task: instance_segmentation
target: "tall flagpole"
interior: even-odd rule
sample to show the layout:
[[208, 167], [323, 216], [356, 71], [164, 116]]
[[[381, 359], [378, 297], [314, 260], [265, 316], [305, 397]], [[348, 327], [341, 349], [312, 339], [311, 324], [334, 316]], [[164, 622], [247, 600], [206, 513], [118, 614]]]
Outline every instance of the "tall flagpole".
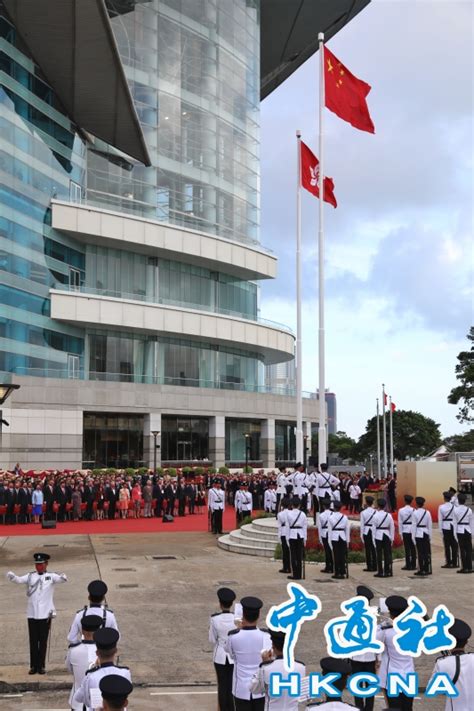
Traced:
[[324, 169], [323, 130], [323, 117], [325, 102], [324, 50], [324, 33], [318, 33], [320, 64], [319, 107], [319, 221], [318, 244], [319, 276], [319, 322], [318, 339], [319, 361], [319, 415], [318, 446], [319, 464], [327, 462], [326, 415], [325, 390], [325, 327], [324, 294]]
[[301, 133], [298, 129], [296, 132], [297, 142], [297, 191], [296, 214], [296, 291], [297, 313], [296, 359], [296, 404], [297, 408], [296, 415], [296, 460], [302, 463], [304, 458], [303, 449], [303, 413], [302, 390], [302, 313], [301, 278]]
[[392, 399], [389, 395], [389, 421], [390, 451], [390, 472], [393, 476], [394, 471], [393, 448], [393, 422], [392, 418], [393, 414], [392, 409]]
[[387, 452], [386, 421], [385, 404], [386, 400], [385, 387], [382, 383], [383, 393], [383, 404], [382, 402], [383, 408], [383, 434], [382, 432], [383, 438], [383, 475], [385, 479], [388, 473], [387, 466]]
[[377, 404], [376, 411], [376, 416], [377, 438], [377, 468], [378, 480], [382, 479], [381, 478], [381, 458], [380, 435], [380, 424], [379, 401], [378, 397], [376, 400]]

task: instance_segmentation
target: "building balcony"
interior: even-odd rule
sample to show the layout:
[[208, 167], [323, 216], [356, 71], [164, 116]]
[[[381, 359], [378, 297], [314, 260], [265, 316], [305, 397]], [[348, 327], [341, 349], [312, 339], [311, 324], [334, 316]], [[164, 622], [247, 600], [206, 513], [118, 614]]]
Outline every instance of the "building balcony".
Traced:
[[136, 252], [150, 256], [189, 263], [214, 271], [219, 271], [243, 280], [275, 279], [277, 268], [277, 257], [256, 243], [237, 242], [218, 236], [144, 218], [104, 209], [87, 204], [83, 204], [53, 200], [51, 204], [52, 210], [52, 227], [82, 242], [97, 245]]
[[144, 333], [188, 339], [247, 350], [258, 355], [267, 364], [289, 361], [294, 357], [294, 335], [288, 328], [269, 322], [260, 322], [223, 314], [194, 310], [168, 304], [151, 303], [133, 299], [118, 298], [75, 291], [63, 291], [56, 289], [50, 289], [52, 319], [67, 322], [78, 326]]

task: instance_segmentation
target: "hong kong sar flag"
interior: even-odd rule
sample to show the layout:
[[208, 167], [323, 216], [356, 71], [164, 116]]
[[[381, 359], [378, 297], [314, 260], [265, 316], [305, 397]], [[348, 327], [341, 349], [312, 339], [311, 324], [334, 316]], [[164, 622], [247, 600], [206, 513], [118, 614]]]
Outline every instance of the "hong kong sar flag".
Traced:
[[[319, 171], [319, 161], [305, 143], [301, 141], [301, 186], [319, 199], [319, 184], [320, 180]], [[337, 203], [334, 193], [334, 183], [331, 177], [324, 177], [324, 201], [330, 203], [336, 209]]]

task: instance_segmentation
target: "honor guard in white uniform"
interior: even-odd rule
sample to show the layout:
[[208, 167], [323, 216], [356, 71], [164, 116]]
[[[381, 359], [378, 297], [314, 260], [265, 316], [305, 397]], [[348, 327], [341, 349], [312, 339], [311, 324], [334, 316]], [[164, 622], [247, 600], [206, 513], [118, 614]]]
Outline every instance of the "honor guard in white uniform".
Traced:
[[277, 476], [277, 483], [276, 494], [277, 498], [276, 509], [276, 513], [278, 514], [280, 507], [280, 503], [282, 498], [286, 496], [286, 470], [284, 467], [280, 467], [279, 472]]
[[264, 510], [269, 513], [275, 513], [276, 509], [276, 504], [277, 496], [275, 486], [274, 484], [270, 484], [269, 488], [266, 489], [264, 495]]
[[413, 511], [412, 537], [417, 549], [418, 561], [419, 570], [414, 575], [426, 576], [431, 574], [431, 549], [432, 527], [432, 518], [430, 512], [423, 508], [425, 501], [424, 497], [416, 497], [415, 501], [417, 508]]
[[443, 494], [444, 503], [438, 507], [438, 525], [439, 529], [442, 533], [445, 555], [445, 563], [442, 568], [458, 568], [458, 544], [455, 535], [454, 526], [455, 504], [451, 502], [451, 493], [446, 490]]
[[377, 640], [381, 641], [385, 646], [384, 651], [378, 657], [378, 673], [380, 686], [384, 691], [386, 698], [387, 705], [402, 711], [411, 711], [413, 704], [413, 698], [408, 697], [401, 693], [396, 697], [389, 698], [386, 696], [387, 682], [387, 677], [389, 673], [397, 673], [403, 676], [414, 672], [414, 663], [413, 658], [399, 653], [394, 645], [393, 640], [395, 635], [392, 620], [404, 612], [408, 606], [408, 601], [403, 597], [395, 595], [386, 598], [385, 603], [390, 615], [390, 619], [378, 626], [377, 633]]
[[404, 498], [405, 504], [398, 512], [398, 521], [399, 531], [403, 539], [405, 554], [405, 565], [400, 569], [405, 570], [416, 570], [417, 564], [417, 556], [415, 544], [412, 537], [413, 514], [414, 510], [412, 504], [413, 500], [413, 496], [409, 495], [405, 495]]
[[55, 585], [66, 582], [68, 577], [64, 574], [49, 573], [47, 569], [50, 556], [44, 553], [35, 553], [33, 557], [36, 570], [20, 577], [11, 571], [7, 573], [7, 578], [12, 582], [26, 585], [28, 630], [29, 634], [30, 658], [30, 667], [29, 674], [45, 674], [45, 663], [48, 639], [52, 620], [56, 615], [53, 598]]
[[[364, 672], [375, 674], [376, 664], [376, 655], [372, 651], [368, 651], [353, 656], [351, 659], [352, 674]], [[361, 711], [373, 711], [374, 705], [374, 696], [366, 698], [358, 697], [354, 697], [354, 701], [357, 708], [361, 709]], [[374, 593], [367, 587], [363, 585], [359, 585], [356, 589], [356, 595], [364, 597], [368, 600], [369, 604], [374, 597]]]
[[124, 677], [131, 683], [131, 675], [128, 667], [120, 666], [116, 665], [117, 645], [119, 638], [119, 634], [116, 629], [108, 628], [101, 628], [94, 633], [93, 638], [95, 642], [97, 650], [97, 658], [99, 662], [98, 666], [93, 667], [87, 671], [81, 685], [74, 695], [73, 701], [77, 704], [83, 704], [87, 711], [95, 711], [99, 706], [92, 706], [91, 691], [94, 689], [99, 689], [100, 680], [107, 675], [114, 674]]
[[252, 494], [248, 490], [248, 483], [242, 482], [240, 490], [236, 494], [235, 503], [237, 523], [239, 523], [246, 517], [251, 516], [252, 512], [252, 508], [253, 502]]
[[73, 676], [73, 683], [69, 698], [69, 706], [74, 711], [82, 711], [83, 707], [83, 703], [75, 703], [73, 700], [75, 693], [81, 685], [87, 670], [95, 665], [97, 654], [96, 647], [92, 634], [102, 626], [102, 617], [94, 614], [90, 614], [82, 619], [82, 633], [83, 637], [82, 641], [70, 644], [68, 650], [66, 661], [66, 668]]
[[214, 480], [213, 487], [209, 490], [208, 497], [208, 508], [210, 513], [212, 533], [217, 534], [222, 534], [222, 524], [223, 514], [225, 507], [225, 493], [221, 488], [221, 482], [218, 480]]
[[334, 573], [333, 578], [340, 579], [348, 577], [348, 570], [347, 557], [350, 540], [350, 523], [348, 517], [340, 512], [341, 503], [336, 501], [333, 505], [335, 510], [329, 518], [328, 527], [328, 541], [333, 553], [334, 563]]
[[305, 484], [308, 491], [308, 495], [311, 502], [311, 507], [313, 511], [313, 521], [316, 526], [316, 515], [319, 511], [319, 502], [317, 494], [317, 477], [316, 472], [311, 472], [306, 475]]
[[282, 569], [279, 570], [280, 573], [291, 573], [291, 563], [289, 542], [287, 510], [289, 503], [289, 499], [285, 497], [281, 501], [281, 509], [277, 515], [278, 525], [278, 534], [282, 549]]
[[471, 508], [466, 505], [466, 494], [458, 494], [458, 506], [455, 507], [455, 535], [459, 546], [461, 562], [461, 569], [456, 572], [468, 574], [473, 572], [472, 561], [472, 536], [473, 514]]
[[[320, 660], [320, 664], [323, 675], [333, 673], [340, 674], [339, 678], [331, 682], [332, 686], [339, 690], [342, 696], [348, 677], [351, 673], [351, 664], [349, 660], [327, 657]], [[327, 711], [345, 711], [355, 708], [351, 705], [340, 700], [330, 699], [326, 696], [326, 702], [309, 703], [305, 708], [320, 709]]]
[[334, 510], [334, 502], [338, 502], [341, 503], [341, 496], [339, 488], [333, 485], [330, 489], [329, 495], [330, 499], [330, 506], [331, 510]]
[[84, 618], [89, 615], [99, 615], [102, 619], [102, 627], [109, 627], [118, 630], [117, 622], [113, 611], [109, 609], [105, 602], [105, 598], [108, 588], [105, 582], [101, 580], [94, 580], [89, 583], [88, 590], [89, 604], [77, 611], [69, 631], [67, 638], [69, 643], [73, 643], [80, 642], [82, 638], [82, 622]]
[[111, 674], [102, 678], [99, 683], [99, 687], [103, 701], [102, 711], [126, 711], [128, 704], [128, 696], [133, 692], [133, 686], [131, 682], [125, 678], [116, 674]]
[[386, 500], [382, 498], [377, 500], [377, 505], [378, 509], [373, 520], [373, 528], [375, 540], [377, 565], [377, 572], [373, 577], [392, 577], [393, 573], [392, 568], [392, 545], [395, 534], [395, 528], [393, 518], [391, 514], [385, 511], [386, 504]]
[[243, 618], [240, 629], [230, 630], [227, 639], [226, 650], [234, 660], [234, 669], [232, 689], [234, 698], [235, 711], [264, 711], [265, 697], [263, 693], [251, 692], [250, 687], [254, 675], [258, 670], [261, 660], [261, 651], [270, 649], [271, 643], [269, 634], [259, 629], [257, 623], [263, 603], [260, 599], [253, 597], [243, 597], [241, 601]]
[[[252, 679], [250, 688], [252, 693], [260, 694], [261, 693], [265, 694], [265, 703], [264, 707], [265, 711], [298, 711], [298, 697], [293, 697], [289, 696], [287, 690], [283, 691], [280, 697], [271, 697], [269, 693], [270, 679], [270, 675], [274, 673], [281, 674], [284, 678], [287, 674], [284, 665], [283, 654], [283, 650], [285, 639], [285, 633], [270, 630], [270, 635], [273, 649], [262, 652], [262, 661], [257, 671], [254, 675]], [[292, 672], [300, 675], [301, 680], [305, 675], [305, 665], [301, 662], [295, 660]]]
[[451, 503], [452, 503], [456, 506], [460, 505], [459, 504], [459, 498], [456, 489], [453, 487], [449, 487], [449, 492], [451, 496]]
[[465, 648], [472, 633], [470, 626], [462, 620], [456, 619], [448, 632], [456, 639], [456, 647], [437, 659], [433, 672], [433, 676], [438, 673], [446, 673], [459, 693], [455, 698], [446, 697], [445, 711], [466, 711], [472, 708], [472, 703], [474, 696], [474, 654], [465, 652]]
[[350, 502], [349, 506], [350, 510], [356, 512], [354, 513], [359, 513], [360, 507], [360, 497], [362, 492], [360, 487], [357, 482], [352, 482], [349, 486], [348, 490]]
[[298, 497], [293, 497], [290, 501], [286, 514], [287, 518], [287, 525], [288, 539], [290, 551], [290, 557], [292, 574], [287, 577], [293, 580], [301, 580], [303, 576], [303, 562], [304, 550], [307, 538], [307, 519], [306, 512], [299, 509], [300, 503]]
[[226, 645], [228, 632], [236, 628], [234, 614], [230, 609], [236, 597], [235, 592], [229, 588], [220, 588], [217, 591], [221, 611], [212, 615], [210, 619], [209, 632], [209, 641], [214, 645], [213, 658], [217, 679], [217, 686], [219, 711], [233, 711], [234, 707], [232, 693], [232, 683], [234, 664], [233, 658], [226, 651]]
[[317, 526], [318, 528], [319, 541], [323, 544], [325, 555], [325, 568], [319, 572], [333, 574], [334, 570], [334, 562], [332, 549], [329, 543], [328, 535], [329, 531], [329, 519], [333, 512], [330, 509], [330, 503], [328, 499], [325, 498], [321, 506], [321, 512], [319, 513]]
[[323, 499], [330, 497], [331, 486], [339, 486], [340, 482], [339, 479], [329, 472], [327, 470], [327, 464], [324, 463], [320, 465], [320, 470], [317, 475], [317, 483], [319, 502], [321, 504]]
[[366, 565], [365, 572], [374, 572], [377, 570], [376, 549], [375, 545], [374, 522], [376, 511], [373, 505], [375, 499], [369, 495], [364, 498], [367, 505], [360, 513], [360, 530], [365, 549]]

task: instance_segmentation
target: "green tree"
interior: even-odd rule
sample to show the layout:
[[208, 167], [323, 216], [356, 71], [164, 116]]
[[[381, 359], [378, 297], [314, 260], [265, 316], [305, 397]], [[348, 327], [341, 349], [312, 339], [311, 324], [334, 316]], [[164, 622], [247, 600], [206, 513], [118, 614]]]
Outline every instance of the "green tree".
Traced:
[[474, 422], [474, 327], [471, 327], [467, 337], [472, 344], [470, 350], [460, 352], [457, 357], [458, 363], [455, 367], [456, 378], [461, 383], [452, 389], [448, 397], [448, 403], [455, 405], [459, 405], [459, 413], [456, 418], [463, 423], [467, 423]]
[[[393, 414], [393, 427], [394, 459], [403, 459], [419, 455], [423, 456], [428, 454], [441, 444], [442, 440], [438, 424], [430, 418], [426, 417], [420, 413], [408, 410], [396, 410]], [[377, 442], [376, 415], [367, 422], [366, 431], [360, 438], [357, 445], [357, 455], [362, 458], [377, 451]], [[383, 419], [380, 415], [380, 435], [381, 447], [383, 447]], [[387, 433], [387, 448], [389, 445], [389, 419], [387, 415], [386, 419]]]
[[329, 434], [328, 439], [328, 453], [336, 454], [342, 459], [350, 459], [354, 457], [355, 448], [357, 442], [344, 432], [339, 430], [336, 434]]
[[454, 435], [446, 438], [443, 442], [449, 451], [454, 452], [469, 452], [474, 451], [474, 429], [469, 430], [469, 431], [462, 434]]

